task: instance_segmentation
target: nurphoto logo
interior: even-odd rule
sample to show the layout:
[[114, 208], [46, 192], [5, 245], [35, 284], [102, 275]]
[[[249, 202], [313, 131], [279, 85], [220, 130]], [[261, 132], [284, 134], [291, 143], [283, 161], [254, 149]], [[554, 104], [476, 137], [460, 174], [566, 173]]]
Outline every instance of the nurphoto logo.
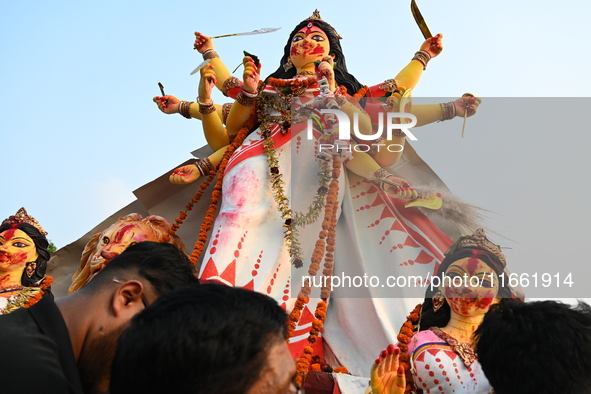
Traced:
[[[391, 152], [401, 152], [403, 149], [403, 145], [397, 144], [388, 144], [376, 142], [372, 142], [380, 139], [383, 135], [387, 141], [391, 141], [393, 131], [398, 130], [402, 131], [411, 140], [418, 140], [409, 129], [415, 126], [417, 122], [416, 116], [410, 113], [400, 112], [389, 112], [385, 113], [386, 117], [384, 119], [384, 112], [378, 112], [378, 127], [376, 132], [370, 135], [361, 133], [359, 129], [359, 115], [356, 111], [353, 115], [353, 126], [351, 129], [351, 122], [348, 115], [344, 112], [338, 109], [332, 109], [322, 108], [317, 111], [330, 123], [330, 119], [336, 118], [336, 122], [331, 122], [338, 127], [338, 139], [331, 142], [319, 144], [319, 151], [336, 154], [343, 150], [361, 152], [367, 152], [374, 148], [379, 152], [381, 148], [386, 149]], [[314, 139], [313, 118], [307, 119], [307, 138], [310, 140]], [[351, 139], [351, 130], [357, 142], [355, 145], [341, 143]], [[401, 120], [410, 118], [410, 121], [406, 123]]]

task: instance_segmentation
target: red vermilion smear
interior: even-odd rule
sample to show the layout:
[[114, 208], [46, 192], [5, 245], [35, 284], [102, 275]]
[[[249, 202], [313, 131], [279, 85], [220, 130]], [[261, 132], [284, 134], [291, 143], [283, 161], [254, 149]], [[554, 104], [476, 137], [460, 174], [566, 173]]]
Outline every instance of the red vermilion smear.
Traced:
[[322, 45], [316, 45], [316, 47], [309, 53], [314, 54], [323, 54], [325, 49], [324, 48]]
[[5, 283], [9, 281], [10, 275], [7, 274], [7, 275], [0, 276], [0, 289], [4, 287], [5, 287]]
[[292, 56], [299, 55], [300, 53], [297, 46], [292, 46], [290, 50], [290, 56]]
[[120, 243], [125, 233], [134, 228], [135, 228], [135, 225], [131, 224], [124, 226], [116, 235], [114, 240], [112, 241], [115, 243]]
[[477, 306], [480, 309], [486, 309], [491, 305], [494, 300], [494, 298], [495, 294], [491, 291], [487, 291], [481, 298], [479, 298]]
[[485, 309], [489, 307], [492, 303], [494, 299], [495, 298], [482, 298], [478, 301], [480, 301], [477, 306], [480, 309]]
[[454, 310], [458, 311], [462, 314], [467, 314], [471, 307], [474, 306], [475, 302], [478, 299], [464, 298], [450, 298], [452, 299], [447, 299], [447, 300], [450, 304], [451, 309]]
[[27, 253], [25, 252], [18, 252], [14, 254], [13, 254], [10, 262], [9, 263], [10, 266], [22, 265], [26, 264], [27, 257]]
[[12, 239], [17, 229], [16, 228], [12, 228], [7, 230], [4, 232], [4, 237], [6, 241]]
[[481, 261], [474, 257], [470, 257], [468, 260], [468, 266], [467, 264], [468, 273], [472, 276], [474, 276], [478, 267], [478, 266], [480, 262]]
[[10, 267], [14, 266], [23, 265], [28, 261], [26, 261], [27, 257], [27, 253], [25, 252], [18, 252], [10, 254], [5, 252], [1, 252], [0, 255], [2, 258], [2, 260], [5, 260], [5, 264]]
[[137, 233], [139, 234], [135, 235], [133, 239], [138, 242], [142, 242], [148, 239], [149, 238], [148, 234], [142, 233]]

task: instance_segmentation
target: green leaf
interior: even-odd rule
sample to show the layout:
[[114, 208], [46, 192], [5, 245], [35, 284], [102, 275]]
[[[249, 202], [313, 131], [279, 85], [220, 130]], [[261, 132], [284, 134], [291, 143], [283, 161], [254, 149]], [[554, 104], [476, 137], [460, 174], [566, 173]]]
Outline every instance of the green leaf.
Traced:
[[244, 56], [248, 56], [251, 57], [254, 62], [256, 67], [258, 67], [260, 63], [259, 58], [255, 55], [251, 54], [248, 52], [243, 50]]

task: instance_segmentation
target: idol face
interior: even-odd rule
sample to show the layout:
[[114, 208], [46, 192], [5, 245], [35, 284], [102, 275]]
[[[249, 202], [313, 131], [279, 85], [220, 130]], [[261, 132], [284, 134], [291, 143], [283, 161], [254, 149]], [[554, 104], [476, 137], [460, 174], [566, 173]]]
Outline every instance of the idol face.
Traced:
[[443, 293], [452, 311], [461, 316], [469, 316], [484, 315], [495, 301], [498, 294], [498, 288], [499, 284], [497, 275], [494, 270], [481, 260], [474, 257], [468, 257], [459, 260], [451, 264], [446, 271], [446, 277], [444, 281]]
[[8, 229], [0, 234], [0, 272], [8, 272], [18, 270], [21, 272], [25, 269], [27, 263], [37, 261], [38, 255], [34, 241], [24, 232], [19, 229]]
[[158, 242], [159, 238], [155, 231], [151, 228], [149, 224], [138, 222], [121, 222], [113, 225], [102, 233], [97, 246], [96, 251], [92, 257], [90, 263], [90, 270], [91, 278], [97, 273], [112, 259], [121, 253], [129, 247], [139, 242], [148, 241]]
[[322, 29], [309, 23], [306, 27], [300, 29], [292, 39], [290, 51], [290, 58], [295, 67], [299, 70], [310, 63], [321, 60], [326, 56], [330, 54], [330, 46], [328, 38]]

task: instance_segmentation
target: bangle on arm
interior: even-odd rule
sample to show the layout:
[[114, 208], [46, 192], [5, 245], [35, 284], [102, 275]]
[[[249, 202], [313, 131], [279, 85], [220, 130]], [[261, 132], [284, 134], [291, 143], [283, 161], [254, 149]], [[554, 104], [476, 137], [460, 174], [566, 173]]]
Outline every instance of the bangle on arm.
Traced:
[[417, 60], [423, 64], [423, 70], [425, 70], [430, 59], [431, 59], [431, 55], [427, 52], [422, 50], [416, 52], [412, 60]]
[[256, 95], [256, 94], [249, 93], [244, 90], [244, 88], [242, 88], [238, 95], [237, 94], [236, 100], [238, 103], [246, 107], [251, 107], [254, 103]]
[[222, 123], [225, 124], [227, 123], [227, 118], [230, 112], [232, 105], [232, 103], [224, 103], [222, 106]]
[[210, 99], [210, 102], [206, 104], [207, 103], [202, 103], [198, 97], [197, 101], [199, 105], [199, 112], [202, 114], [208, 114], [212, 113], [216, 111], [213, 100]]
[[210, 50], [206, 50], [202, 55], [203, 56], [203, 60], [213, 59], [214, 58], [218, 58], [219, 56], [215, 50], [213, 49], [208, 49]]
[[373, 175], [371, 181], [375, 182], [380, 188], [380, 189], [385, 190], [385, 184], [391, 183], [392, 182], [387, 182], [387, 178], [392, 175], [389, 171], [383, 168], [379, 168], [381, 169], [376, 170]]
[[181, 101], [179, 103], [178, 110], [180, 114], [184, 117], [188, 119], [191, 119], [190, 111], [190, 107], [193, 102]]
[[215, 168], [208, 157], [207, 159], [207, 157], [203, 159], [198, 159], [195, 163], [202, 177], [208, 175], [211, 171], [215, 171]]
[[392, 91], [392, 92], [398, 89], [398, 87], [395, 79], [389, 79], [385, 81], [379, 86], [379, 89], [386, 91]]
[[228, 91], [233, 88], [240, 87], [242, 85], [239, 79], [233, 76], [231, 76], [224, 81], [223, 84], [221, 91], [223, 95], [227, 97], [228, 95]]
[[440, 104], [442, 111], [442, 116], [440, 120], [438, 121], [443, 121], [451, 119], [455, 117], [456, 115], [456, 111], [454, 102], [449, 102], [447, 103], [440, 103]]

